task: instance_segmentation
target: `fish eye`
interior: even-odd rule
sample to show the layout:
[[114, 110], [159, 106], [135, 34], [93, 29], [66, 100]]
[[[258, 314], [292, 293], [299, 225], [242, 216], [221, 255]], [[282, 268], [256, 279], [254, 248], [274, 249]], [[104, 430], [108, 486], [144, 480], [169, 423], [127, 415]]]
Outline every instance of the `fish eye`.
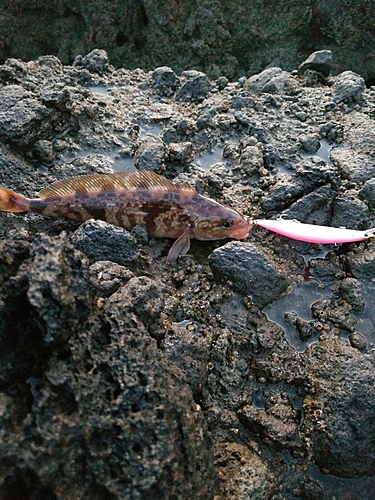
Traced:
[[228, 228], [232, 226], [233, 224], [233, 220], [229, 218], [225, 218], [227, 219], [222, 219], [222, 223], [223, 227]]

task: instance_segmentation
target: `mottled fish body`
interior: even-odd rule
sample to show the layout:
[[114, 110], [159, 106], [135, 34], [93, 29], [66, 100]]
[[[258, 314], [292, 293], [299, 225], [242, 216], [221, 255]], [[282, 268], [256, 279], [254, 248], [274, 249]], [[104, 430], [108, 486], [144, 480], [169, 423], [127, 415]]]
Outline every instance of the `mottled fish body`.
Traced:
[[49, 216], [69, 218], [78, 221], [84, 221], [92, 218], [106, 221], [129, 230], [140, 224], [145, 224], [151, 237], [177, 238], [168, 255], [168, 261], [173, 262], [181, 255], [187, 254], [190, 244], [190, 237], [202, 240], [218, 240], [226, 238], [244, 239], [248, 236], [253, 224], [237, 211], [199, 194], [187, 183], [172, 183], [164, 177], [148, 171], [134, 171], [118, 173], [89, 175], [69, 178], [56, 182], [39, 193], [39, 198], [30, 199], [4, 188], [0, 188], [0, 210], [12, 212], [34, 212]]

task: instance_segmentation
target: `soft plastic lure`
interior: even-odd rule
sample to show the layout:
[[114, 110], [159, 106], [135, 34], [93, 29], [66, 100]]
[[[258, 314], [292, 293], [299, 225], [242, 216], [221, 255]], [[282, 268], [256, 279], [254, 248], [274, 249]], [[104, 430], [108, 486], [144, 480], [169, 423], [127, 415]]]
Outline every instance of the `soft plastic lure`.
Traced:
[[364, 241], [371, 237], [375, 237], [375, 228], [363, 231], [350, 229], [315, 225], [302, 223], [298, 221], [281, 219], [275, 220], [258, 219], [253, 221], [253, 224], [290, 238], [306, 242], [321, 244], [339, 244], [349, 242]]

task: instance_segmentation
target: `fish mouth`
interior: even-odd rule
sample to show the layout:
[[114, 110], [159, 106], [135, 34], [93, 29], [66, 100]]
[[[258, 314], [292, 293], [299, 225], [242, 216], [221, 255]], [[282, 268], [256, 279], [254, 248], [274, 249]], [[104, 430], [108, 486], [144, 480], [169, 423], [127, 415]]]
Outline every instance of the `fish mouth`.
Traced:
[[233, 230], [233, 231], [230, 236], [231, 237], [239, 240], [246, 239], [249, 235], [252, 229], [254, 224], [251, 220], [245, 220], [240, 226]]

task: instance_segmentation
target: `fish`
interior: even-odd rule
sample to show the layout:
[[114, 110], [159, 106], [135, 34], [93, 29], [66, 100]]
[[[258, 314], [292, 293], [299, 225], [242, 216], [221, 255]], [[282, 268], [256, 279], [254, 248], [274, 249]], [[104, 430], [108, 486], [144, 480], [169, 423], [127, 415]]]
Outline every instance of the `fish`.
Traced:
[[321, 244], [337, 244], [353, 242], [364, 241], [371, 237], [375, 237], [375, 229], [361, 230], [323, 226], [311, 224], [307, 224], [294, 220], [276, 219], [278, 220], [255, 219], [252, 224], [257, 225], [281, 235], [297, 240], [305, 242]]
[[167, 263], [175, 263], [179, 256], [188, 254], [191, 239], [204, 240], [219, 240], [230, 238], [241, 240], [247, 238], [253, 226], [252, 221], [236, 210], [200, 194], [187, 182], [173, 183], [166, 178], [151, 171], [132, 171], [106, 174], [96, 174], [71, 177], [55, 182], [41, 191], [38, 198], [29, 198], [0, 186], [0, 211], [17, 213], [32, 212], [54, 217], [61, 217], [83, 222], [89, 219], [99, 219], [123, 228], [130, 230], [137, 225], [146, 225], [149, 235], [156, 238], [171, 238], [175, 240], [167, 256]]

